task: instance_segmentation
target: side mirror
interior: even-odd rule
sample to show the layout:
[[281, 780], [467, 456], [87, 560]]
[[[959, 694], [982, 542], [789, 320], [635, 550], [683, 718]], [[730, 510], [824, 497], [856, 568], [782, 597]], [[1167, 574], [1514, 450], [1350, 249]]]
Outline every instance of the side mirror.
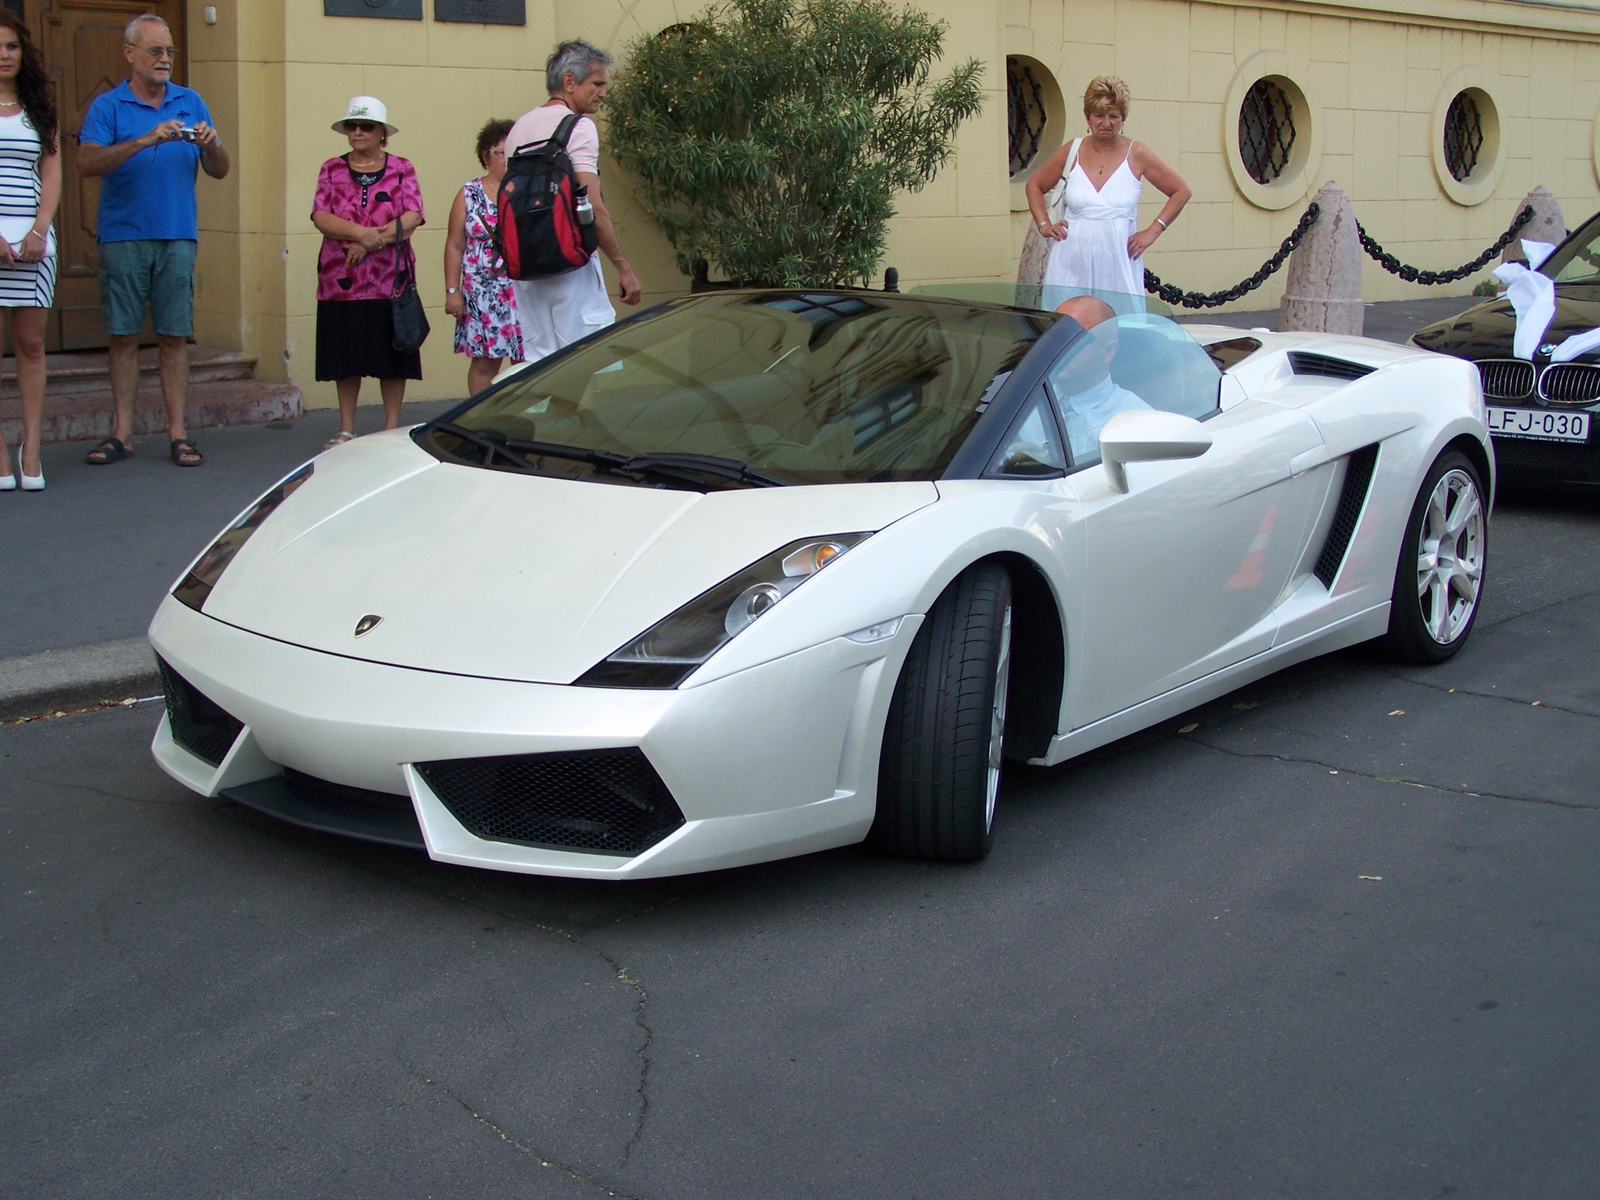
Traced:
[[1199, 421], [1178, 414], [1154, 410], [1128, 410], [1116, 414], [1102, 427], [1099, 440], [1102, 459], [1109, 484], [1116, 491], [1126, 493], [1129, 488], [1124, 464], [1132, 462], [1193, 458], [1203, 455], [1212, 445], [1211, 435]]

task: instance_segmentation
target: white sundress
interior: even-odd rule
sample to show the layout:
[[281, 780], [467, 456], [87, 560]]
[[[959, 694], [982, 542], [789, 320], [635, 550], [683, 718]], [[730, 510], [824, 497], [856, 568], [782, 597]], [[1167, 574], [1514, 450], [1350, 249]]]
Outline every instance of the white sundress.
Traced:
[[1132, 172], [1126, 157], [1097, 192], [1081, 165], [1076, 163], [1066, 182], [1065, 199], [1068, 237], [1053, 244], [1046, 267], [1043, 285], [1143, 296], [1145, 292], [1143, 258], [1129, 260], [1126, 241], [1135, 232], [1137, 209], [1143, 184]]

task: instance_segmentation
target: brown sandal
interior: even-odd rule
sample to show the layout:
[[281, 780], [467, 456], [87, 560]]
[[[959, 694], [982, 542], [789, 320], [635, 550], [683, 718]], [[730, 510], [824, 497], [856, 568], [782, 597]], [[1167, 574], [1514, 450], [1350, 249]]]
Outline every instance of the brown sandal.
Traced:
[[203, 463], [204, 459], [195, 444], [188, 438], [172, 439], [170, 446], [170, 454], [173, 462], [180, 467], [197, 467]]

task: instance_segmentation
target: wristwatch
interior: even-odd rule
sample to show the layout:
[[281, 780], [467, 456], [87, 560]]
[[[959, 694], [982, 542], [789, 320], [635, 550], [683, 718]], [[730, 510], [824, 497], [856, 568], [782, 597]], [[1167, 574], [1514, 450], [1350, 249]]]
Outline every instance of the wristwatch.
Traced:
[[447, 295], [453, 295], [458, 293], [461, 289], [454, 287], [447, 287], [445, 290]]

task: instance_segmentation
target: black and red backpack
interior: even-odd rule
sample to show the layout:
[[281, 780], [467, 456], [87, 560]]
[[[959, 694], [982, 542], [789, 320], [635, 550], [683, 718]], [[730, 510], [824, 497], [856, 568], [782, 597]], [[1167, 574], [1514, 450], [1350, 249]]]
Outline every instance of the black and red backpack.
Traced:
[[579, 221], [578, 200], [584, 194], [566, 150], [567, 141], [580, 116], [569, 113], [548, 140], [518, 146], [510, 158], [498, 192], [496, 237], [507, 274], [514, 281], [554, 277], [587, 264], [596, 246], [594, 225]]

